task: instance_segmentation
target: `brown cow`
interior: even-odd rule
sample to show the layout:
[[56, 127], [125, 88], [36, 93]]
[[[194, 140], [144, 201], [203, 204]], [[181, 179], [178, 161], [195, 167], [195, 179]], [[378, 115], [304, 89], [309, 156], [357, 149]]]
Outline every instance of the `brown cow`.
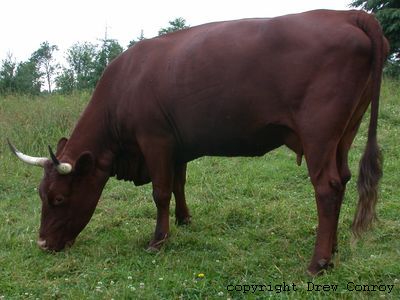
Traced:
[[157, 207], [157, 221], [154, 236], [149, 245], [153, 249], [158, 249], [169, 235], [169, 207], [172, 192], [176, 200], [176, 220], [178, 224], [189, 223], [190, 217], [184, 194], [186, 163], [201, 156], [259, 156], [284, 144], [297, 153], [299, 163], [304, 154], [315, 191], [318, 213], [318, 229], [314, 253], [307, 271], [314, 275], [327, 268], [337, 247], [337, 229], [339, 213], [346, 185], [350, 177], [347, 159], [349, 150], [364, 113], [371, 101], [371, 115], [366, 149], [360, 164], [359, 189], [360, 198], [352, 229], [357, 234], [369, 227], [375, 216], [378, 182], [381, 176], [381, 163], [376, 134], [382, 66], [388, 51], [388, 45], [375, 18], [364, 12], [318, 10], [270, 19], [248, 19], [207, 24], [141, 42], [124, 52], [107, 67], [87, 107], [68, 140], [64, 138], [59, 141], [56, 154], [51, 153], [51, 159], [26, 156], [10, 146], [23, 161], [44, 167], [45, 173], [39, 189], [43, 207], [38, 245], [44, 249], [58, 251], [71, 244], [89, 221], [104, 187], [110, 176], [132, 181], [137, 185], [152, 182], [154, 200]]

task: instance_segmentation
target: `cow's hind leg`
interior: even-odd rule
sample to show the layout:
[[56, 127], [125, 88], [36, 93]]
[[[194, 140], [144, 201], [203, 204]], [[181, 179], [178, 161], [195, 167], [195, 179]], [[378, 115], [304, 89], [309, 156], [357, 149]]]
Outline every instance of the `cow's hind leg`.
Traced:
[[315, 151], [309, 151], [306, 155], [307, 163], [312, 183], [314, 187], [318, 214], [318, 227], [314, 253], [308, 269], [309, 273], [314, 276], [331, 266], [331, 260], [332, 254], [337, 246], [337, 230], [339, 214], [345, 189], [344, 178], [346, 172], [342, 173], [338, 164], [340, 164], [337, 155], [337, 148], [333, 140], [330, 147], [327, 142], [325, 150], [321, 151], [321, 148], [315, 148]]
[[174, 181], [173, 188], [173, 193], [175, 197], [175, 204], [176, 204], [175, 208], [176, 224], [179, 225], [185, 225], [190, 224], [191, 218], [186, 202], [184, 189], [186, 180], [186, 163], [179, 165], [175, 167]]
[[314, 253], [310, 264], [308, 268], [309, 273], [315, 275], [331, 266], [331, 257], [338, 250], [337, 233], [339, 216], [347, 182], [350, 180], [351, 174], [348, 165], [348, 154], [350, 147], [358, 129], [365, 106], [360, 106], [347, 125], [347, 128], [340, 133], [340, 130], [323, 130], [321, 131], [329, 134], [318, 137], [314, 136], [312, 144], [309, 140], [306, 144], [305, 154], [311, 180], [314, 187], [318, 213], [318, 227]]

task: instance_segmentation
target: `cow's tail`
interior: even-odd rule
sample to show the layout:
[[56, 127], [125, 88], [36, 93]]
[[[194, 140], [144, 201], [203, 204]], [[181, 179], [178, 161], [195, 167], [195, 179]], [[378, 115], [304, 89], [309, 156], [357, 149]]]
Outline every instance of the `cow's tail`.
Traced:
[[372, 16], [366, 13], [358, 13], [357, 22], [358, 27], [364, 31], [371, 41], [372, 51], [372, 71], [370, 79], [372, 86], [371, 111], [367, 142], [365, 150], [359, 165], [359, 175], [357, 185], [359, 195], [359, 199], [356, 211], [352, 225], [352, 230], [357, 238], [360, 234], [369, 229], [376, 218], [376, 207], [378, 192], [378, 183], [382, 176], [382, 157], [377, 140], [377, 128], [379, 101], [383, 64], [384, 58], [386, 58], [383, 33], [377, 20]]

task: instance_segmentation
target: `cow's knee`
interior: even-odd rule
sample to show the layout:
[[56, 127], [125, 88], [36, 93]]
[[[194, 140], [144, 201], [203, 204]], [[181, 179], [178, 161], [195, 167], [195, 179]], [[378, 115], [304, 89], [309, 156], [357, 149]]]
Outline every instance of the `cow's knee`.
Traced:
[[318, 204], [322, 210], [326, 210], [334, 212], [336, 208], [338, 201], [341, 201], [341, 197], [344, 190], [344, 186], [339, 178], [331, 178], [328, 182], [315, 186], [316, 199]]
[[172, 192], [170, 190], [166, 189], [158, 188], [155, 187], [154, 186], [152, 196], [153, 194], [153, 199], [157, 207], [158, 208], [162, 209], [163, 208], [169, 207], [169, 204], [171, 197]]

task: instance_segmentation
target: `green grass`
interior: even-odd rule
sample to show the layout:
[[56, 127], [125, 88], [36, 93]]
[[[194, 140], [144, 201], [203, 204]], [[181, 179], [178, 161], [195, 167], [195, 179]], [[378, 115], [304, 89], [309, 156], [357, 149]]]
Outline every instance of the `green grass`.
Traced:
[[[146, 253], [145, 248], [154, 230], [156, 209], [151, 198], [150, 186], [139, 187], [112, 179], [108, 182], [92, 220], [78, 238], [76, 244], [69, 250], [55, 254], [43, 253], [36, 245], [40, 215], [40, 201], [36, 191], [43, 172], [40, 168], [29, 167], [16, 160], [7, 149], [4, 138], [9, 137], [19, 149], [31, 154], [47, 156], [47, 144], [55, 146], [60, 137], [68, 136], [90, 96], [86, 93], [68, 97], [54, 96], [29, 99], [17, 96], [0, 99], [0, 299], [253, 299], [276, 298], [305, 299], [400, 298], [400, 175], [399, 169], [400, 163], [400, 82], [385, 80], [382, 92], [378, 136], [384, 155], [384, 176], [381, 183], [378, 210], [380, 222], [356, 244], [352, 244], [349, 228], [353, 218], [357, 197], [355, 186], [358, 162], [365, 145], [368, 116], [362, 126], [350, 154], [350, 162], [353, 178], [349, 183], [340, 219], [340, 250], [333, 269], [323, 276], [311, 280], [305, 273], [314, 245], [317, 218], [313, 190], [308, 178], [305, 164], [297, 168], [295, 155], [283, 147], [260, 158], [202, 158], [189, 163], [186, 193], [193, 220], [192, 225], [181, 227], [171, 226], [171, 238], [158, 254]], [[297, 291], [283, 292], [227, 292], [227, 285], [276, 284], [296, 284]], [[348, 282], [360, 284], [394, 284], [393, 292], [352, 292], [345, 289]], [[307, 291], [307, 282], [318, 284], [339, 284], [336, 292]], [[198, 273], [204, 273], [204, 279], [197, 279]], [[175, 218], [171, 208], [171, 224]]]

